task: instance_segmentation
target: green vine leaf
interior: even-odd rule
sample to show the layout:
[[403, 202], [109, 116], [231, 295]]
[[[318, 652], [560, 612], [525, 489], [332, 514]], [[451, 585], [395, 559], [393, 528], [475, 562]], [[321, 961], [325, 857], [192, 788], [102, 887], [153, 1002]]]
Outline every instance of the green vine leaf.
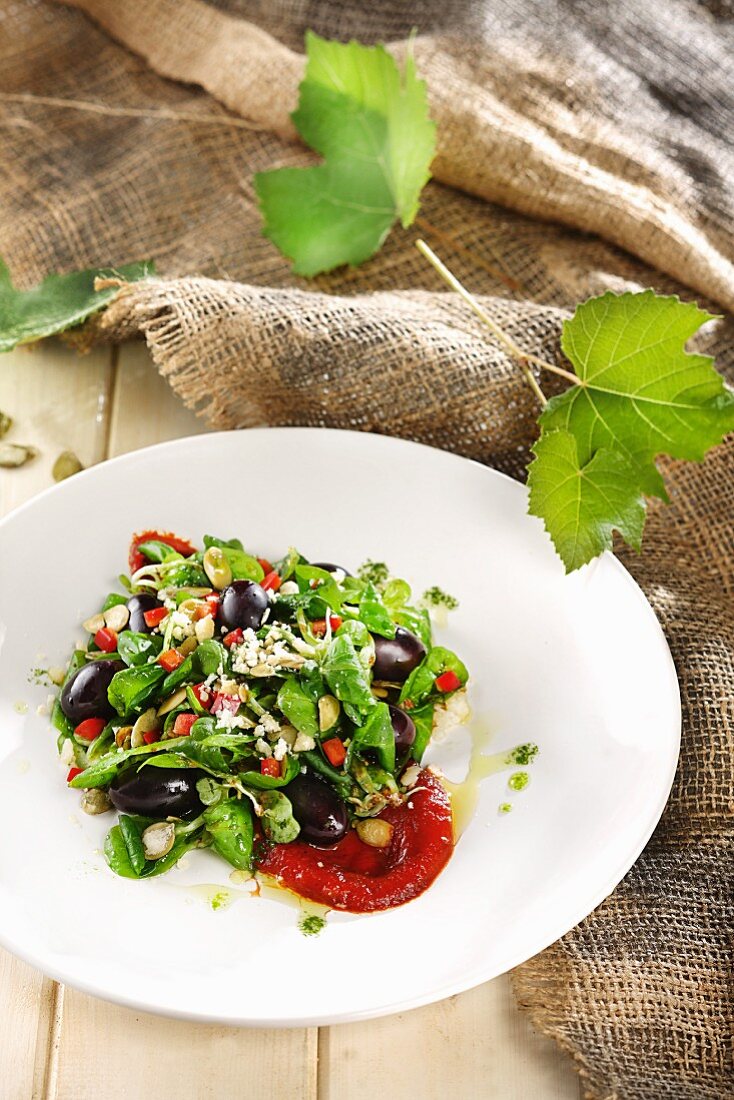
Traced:
[[544, 431], [532, 450], [536, 456], [530, 467], [528, 480], [530, 513], [542, 517], [568, 572], [572, 571], [612, 547], [612, 534], [615, 528], [634, 549], [640, 550], [646, 509], [644, 499], [637, 485], [635, 468], [624, 454], [605, 448], [598, 450], [588, 462], [581, 464], [576, 437], [568, 430]]
[[654, 462], [659, 454], [699, 461], [734, 428], [734, 394], [715, 370], [711, 357], [685, 352], [685, 342], [712, 316], [697, 306], [647, 290], [640, 293], [606, 294], [583, 303], [563, 328], [561, 346], [576, 370], [579, 382], [548, 403], [540, 417], [541, 437], [533, 449], [536, 456], [529, 468], [530, 512], [542, 519], [568, 572], [577, 568], [611, 546], [613, 529], [639, 551], [644, 520], [644, 494], [667, 498], [662, 478]]
[[111, 301], [119, 291], [119, 285], [94, 290], [95, 277], [112, 278], [130, 282], [142, 279], [153, 273], [154, 265], [150, 262], [135, 263], [112, 270], [93, 269], [62, 275], [50, 275], [39, 285], [27, 291], [18, 290], [13, 286], [7, 266], [0, 259], [0, 352], [8, 351], [18, 345], [28, 343], [63, 331], [82, 322]]
[[299, 105], [292, 118], [304, 141], [324, 158], [324, 163], [310, 168], [282, 168], [255, 175], [255, 185], [264, 218], [264, 232], [293, 263], [295, 272], [309, 277], [345, 264], [357, 265], [377, 252], [397, 219], [407, 228], [416, 216], [421, 191], [429, 177], [429, 167], [435, 151], [435, 125], [429, 118], [425, 83], [417, 77], [413, 56], [409, 51], [403, 74], [382, 45], [367, 47], [353, 41], [347, 44], [327, 41], [310, 32], [306, 35], [307, 70], [300, 88]]
[[564, 323], [561, 345], [582, 384], [550, 400], [539, 421], [543, 430], [567, 429], [576, 437], [582, 466], [599, 448], [610, 448], [625, 455], [635, 467], [638, 484], [646, 494], [668, 499], [654, 459], [662, 453], [679, 459], [702, 460], [707, 450], [721, 441], [723, 435], [734, 427], [734, 396], [727, 391], [709, 356], [686, 353], [685, 342], [713, 316], [692, 303], [683, 303], [676, 297], [657, 296], [651, 289], [641, 293], [605, 294], [579, 305], [573, 317]]

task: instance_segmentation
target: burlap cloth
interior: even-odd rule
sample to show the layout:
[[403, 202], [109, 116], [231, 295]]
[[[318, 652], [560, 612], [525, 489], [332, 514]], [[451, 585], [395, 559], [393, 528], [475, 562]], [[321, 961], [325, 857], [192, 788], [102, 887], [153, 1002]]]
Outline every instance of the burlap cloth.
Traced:
[[[35, 0], [0, 0], [0, 250], [20, 285], [30, 285], [49, 271], [154, 258], [161, 277], [122, 295], [95, 329], [102, 338], [144, 335], [158, 367], [179, 395], [217, 427], [296, 423], [350, 426], [423, 440], [523, 476], [537, 411], [529, 387], [412, 247], [417, 233], [424, 235], [524, 347], [552, 355], [562, 316], [590, 292], [648, 285], [730, 310], [734, 303], [730, 242], [734, 218], [734, 38], [725, 0], [686, 3], [511, 0], [360, 3], [338, 0], [76, 0], [79, 11]], [[652, 506], [642, 557], [621, 553], [663, 622], [682, 682], [684, 723], [681, 761], [669, 805], [651, 843], [617, 890], [578, 928], [515, 972], [515, 990], [537, 1025], [573, 1053], [590, 1097], [634, 1099], [732, 1097], [732, 849], [734, 694], [734, 446], [728, 444], [701, 466], [666, 463], [672, 506]], [[307, 27], [330, 37], [400, 42], [414, 25], [420, 30], [416, 53], [438, 125], [438, 153], [416, 231], [395, 231], [379, 256], [364, 266], [304, 283], [261, 234], [251, 178], [257, 169], [311, 162], [289, 124], [304, 63], [299, 52]], [[702, 338], [730, 379], [734, 377], [732, 322], [723, 320]]]

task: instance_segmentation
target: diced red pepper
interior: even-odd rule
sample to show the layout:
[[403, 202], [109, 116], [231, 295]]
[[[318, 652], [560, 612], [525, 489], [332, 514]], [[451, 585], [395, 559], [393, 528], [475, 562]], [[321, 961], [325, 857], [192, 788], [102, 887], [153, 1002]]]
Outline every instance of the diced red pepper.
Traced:
[[262, 775], [264, 775], [276, 778], [280, 778], [281, 774], [281, 763], [273, 758], [264, 758], [260, 760], [260, 770]]
[[169, 613], [167, 608], [163, 607], [155, 608], [148, 611], [144, 612], [144, 618], [146, 625], [152, 629], [159, 625], [167, 616]]
[[273, 566], [267, 559], [261, 558], [256, 558], [266, 576], [273, 571]]
[[219, 606], [220, 598], [216, 592], [208, 595], [204, 598], [209, 607], [212, 617], [216, 618]]
[[273, 570], [269, 571], [261, 582], [261, 587], [266, 590], [278, 591], [282, 583], [282, 578]]
[[174, 722], [173, 733], [174, 737], [185, 736], [189, 736], [193, 725], [197, 719], [197, 714], [186, 712], [178, 714]]
[[177, 552], [187, 557], [196, 552], [196, 548], [187, 541], [169, 532], [161, 532], [154, 530], [149, 530], [134, 534], [129, 549], [129, 566], [131, 575], [144, 565], [147, 564], [147, 560], [141, 552], [137, 549], [139, 545], [147, 541], [155, 540], [165, 543]]
[[184, 658], [180, 652], [174, 647], [162, 653], [158, 658], [158, 662], [167, 672], [171, 672], [178, 668], [183, 663]]
[[196, 699], [200, 706], [207, 710], [211, 708], [213, 701], [213, 694], [206, 686], [204, 682], [192, 686], [192, 691]]
[[[314, 620], [310, 625], [313, 634], [318, 637], [324, 636], [326, 632], [326, 619]], [[337, 631], [341, 626], [343, 621], [342, 618], [336, 615], [331, 615], [329, 619], [332, 632]]]
[[117, 648], [118, 641], [117, 632], [112, 629], [107, 627], [103, 627], [94, 634], [94, 642], [102, 652], [113, 653]]
[[70, 783], [75, 777], [81, 773], [84, 769], [77, 767], [71, 767], [68, 772], [67, 777], [67, 783]]
[[90, 742], [100, 735], [106, 725], [105, 718], [90, 718], [83, 721], [76, 726], [74, 730], [75, 735], [83, 740]]
[[146, 744], [150, 744], [158, 742], [161, 738], [161, 731], [154, 730], [143, 733], [143, 739]]
[[322, 747], [325, 754], [331, 765], [335, 767], [339, 767], [343, 764], [346, 757], [346, 751], [343, 743], [339, 737], [334, 737], [322, 743]]
[[216, 714], [227, 711], [235, 715], [240, 708], [241, 700], [238, 695], [233, 695], [219, 692], [215, 694], [211, 709], [212, 714]]
[[436, 689], [440, 692], [447, 693], [454, 691], [461, 687], [461, 681], [456, 673], [452, 670], [447, 670], [434, 680]]
[[237, 628], [225, 634], [222, 640], [225, 647], [230, 648], [241, 643], [243, 639], [243, 631], [241, 628]]

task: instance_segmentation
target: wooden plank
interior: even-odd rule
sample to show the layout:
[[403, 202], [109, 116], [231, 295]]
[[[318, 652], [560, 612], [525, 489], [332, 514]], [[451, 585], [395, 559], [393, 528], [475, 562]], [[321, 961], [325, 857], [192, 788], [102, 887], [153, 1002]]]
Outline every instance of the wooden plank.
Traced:
[[415, 1011], [364, 1023], [326, 1028], [320, 1033], [319, 1100], [370, 1100], [379, 1095], [395, 1100], [417, 1096], [424, 1100], [443, 1100], [447, 1096], [470, 1100], [579, 1100], [581, 1095], [578, 1078], [569, 1059], [556, 1048], [555, 1044], [533, 1032], [527, 1019], [514, 1004], [507, 975], [460, 995]]
[[[81, 358], [59, 343], [51, 341], [32, 349], [20, 349], [2, 356], [0, 367], [0, 410], [13, 417], [14, 424], [6, 440], [34, 445], [40, 456], [20, 469], [0, 470], [0, 516], [54, 483], [50, 471], [61, 450], [72, 449], [86, 466], [104, 457], [108, 427], [108, 398], [111, 370], [111, 354], [107, 348]], [[6, 952], [0, 950], [0, 1019], [5, 1025], [0, 1051], [0, 1093], [9, 1100], [25, 1100], [45, 1097], [48, 1068], [52, 1064], [60, 989], [56, 984]]]

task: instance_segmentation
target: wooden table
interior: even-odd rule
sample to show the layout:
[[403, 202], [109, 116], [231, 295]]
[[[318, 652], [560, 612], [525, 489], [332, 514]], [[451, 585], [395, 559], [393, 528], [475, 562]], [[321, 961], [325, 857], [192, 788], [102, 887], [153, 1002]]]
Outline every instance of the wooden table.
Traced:
[[[6, 953], [0, 952], [0, 1097], [5, 1100], [195, 1100], [211, 1097], [286, 1100], [400, 1100], [418, 1095], [423, 1100], [495, 1100], [580, 1100], [578, 1079], [570, 1063], [550, 1041], [537, 1035], [513, 1002], [506, 976], [424, 1009], [365, 1023], [317, 1029], [245, 1030], [168, 1020], [118, 1007], [56, 984]], [[99, 350], [81, 359], [58, 343], [50, 342], [31, 351], [23, 349], [0, 357], [0, 408], [16, 420], [9, 440], [36, 445], [42, 455], [20, 470], [0, 470], [0, 515], [52, 484], [51, 467], [61, 450], [72, 449], [86, 466], [152, 443], [205, 431], [203, 425], [186, 410], [155, 371], [142, 344]]]

